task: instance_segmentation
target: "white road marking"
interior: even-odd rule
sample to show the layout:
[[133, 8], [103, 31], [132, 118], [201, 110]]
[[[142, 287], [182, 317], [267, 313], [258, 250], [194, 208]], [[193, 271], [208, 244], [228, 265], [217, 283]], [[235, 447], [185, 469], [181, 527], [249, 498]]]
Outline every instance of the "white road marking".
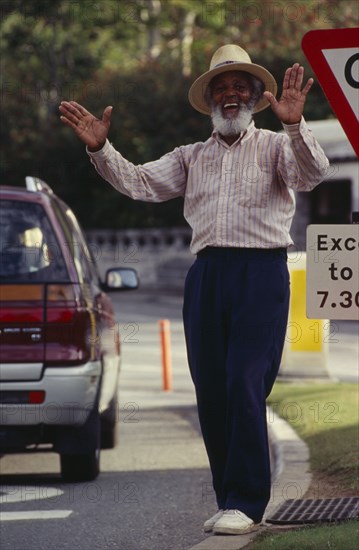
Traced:
[[58, 519], [64, 519], [71, 515], [73, 511], [71, 510], [52, 510], [46, 511], [42, 510], [38, 511], [34, 510], [32, 511], [4, 512], [0, 512], [0, 522], [7, 521], [37, 520]]
[[[0, 486], [0, 504], [7, 504], [22, 503], [30, 501], [51, 499], [54, 504], [60, 496], [65, 492], [58, 488], [42, 486], [25, 486]], [[74, 510], [67, 510], [55, 509], [53, 510], [42, 510], [20, 511], [6, 511], [0, 512], [0, 522], [9, 521], [38, 520], [57, 519], [64, 519], [70, 516]]]
[[25, 502], [35, 500], [39, 500], [58, 497], [65, 493], [61, 489], [57, 488], [42, 486], [30, 486], [26, 485], [20, 486], [15, 486], [9, 485], [7, 486], [0, 486], [0, 504], [4, 504], [20, 502]]

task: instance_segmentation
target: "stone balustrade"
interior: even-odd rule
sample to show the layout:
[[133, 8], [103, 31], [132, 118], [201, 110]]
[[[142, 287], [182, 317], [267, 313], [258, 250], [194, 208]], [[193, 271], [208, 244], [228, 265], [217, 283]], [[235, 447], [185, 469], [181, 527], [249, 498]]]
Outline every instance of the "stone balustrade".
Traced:
[[103, 229], [86, 231], [87, 239], [93, 255], [97, 263], [101, 276], [105, 276], [106, 268], [118, 266], [131, 267], [137, 270], [143, 288], [165, 288], [169, 290], [177, 290], [182, 289], [186, 273], [194, 258], [189, 249], [191, 238], [191, 230], [185, 226], [178, 228], [110, 230]]

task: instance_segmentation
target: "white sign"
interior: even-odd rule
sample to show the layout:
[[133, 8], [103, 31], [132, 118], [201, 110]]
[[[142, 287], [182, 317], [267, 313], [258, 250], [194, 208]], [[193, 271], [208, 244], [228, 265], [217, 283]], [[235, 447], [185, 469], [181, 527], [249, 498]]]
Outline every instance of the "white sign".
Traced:
[[302, 48], [318, 79], [326, 96], [354, 149], [359, 157], [359, 28], [342, 28], [340, 29], [318, 29], [307, 32], [304, 36], [302, 42]]
[[323, 54], [340, 86], [356, 117], [359, 121], [359, 98], [358, 94], [359, 72], [359, 47], [354, 48], [328, 49], [322, 51]]
[[306, 308], [307, 318], [359, 320], [359, 224], [342, 225], [310, 225], [307, 229], [307, 239]]

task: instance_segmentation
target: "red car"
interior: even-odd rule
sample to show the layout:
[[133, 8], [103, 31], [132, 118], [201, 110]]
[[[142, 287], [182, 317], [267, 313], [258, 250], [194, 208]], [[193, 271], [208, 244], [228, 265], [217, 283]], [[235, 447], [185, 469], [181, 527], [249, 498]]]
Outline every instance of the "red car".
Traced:
[[137, 273], [132, 269], [114, 268], [107, 271], [105, 281], [101, 282], [84, 235], [71, 209], [43, 182], [36, 178], [26, 177], [26, 189], [7, 186], [0, 186], [0, 454], [24, 451], [54, 450], [60, 454], [61, 474], [65, 481], [92, 480], [98, 475], [100, 448], [110, 448], [116, 445], [116, 425], [118, 414], [118, 387], [120, 367], [120, 340], [111, 300], [105, 291], [133, 289], [138, 287]]

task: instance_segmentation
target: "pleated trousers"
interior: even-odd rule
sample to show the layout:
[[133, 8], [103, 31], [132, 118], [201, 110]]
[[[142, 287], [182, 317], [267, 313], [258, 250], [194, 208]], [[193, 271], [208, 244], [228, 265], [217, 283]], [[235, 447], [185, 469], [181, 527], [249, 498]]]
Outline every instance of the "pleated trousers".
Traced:
[[270, 393], [279, 369], [287, 325], [290, 292], [286, 249], [251, 249], [208, 247], [199, 253], [186, 278], [183, 311], [183, 315], [189, 366], [196, 393], [199, 418], [203, 437], [209, 460], [215, 494], [219, 509], [240, 509], [257, 523], [261, 520], [270, 497], [271, 483], [266, 414], [266, 398]]

